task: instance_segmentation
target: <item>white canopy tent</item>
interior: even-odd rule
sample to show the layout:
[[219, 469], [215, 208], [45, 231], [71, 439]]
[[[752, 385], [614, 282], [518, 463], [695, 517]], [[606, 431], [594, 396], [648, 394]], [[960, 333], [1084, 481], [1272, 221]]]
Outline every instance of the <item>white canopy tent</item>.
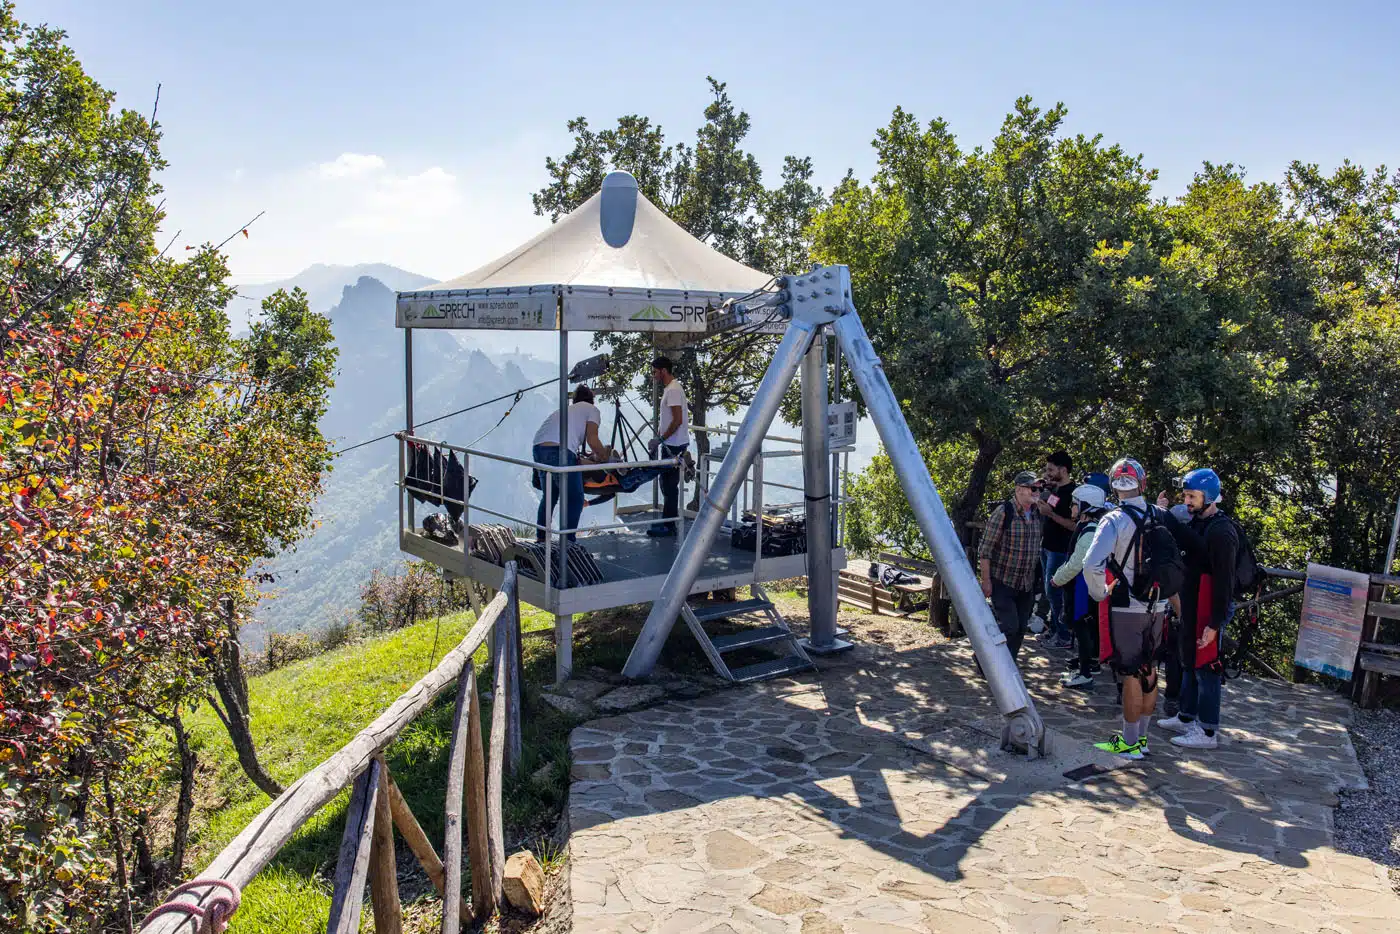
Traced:
[[770, 282], [770, 276], [738, 263], [692, 236], [639, 193], [635, 179], [624, 171], [607, 175], [599, 192], [547, 230], [516, 249], [468, 274], [426, 288], [398, 294], [396, 323], [399, 328], [670, 332], [705, 333], [707, 316], [729, 298], [742, 297]]

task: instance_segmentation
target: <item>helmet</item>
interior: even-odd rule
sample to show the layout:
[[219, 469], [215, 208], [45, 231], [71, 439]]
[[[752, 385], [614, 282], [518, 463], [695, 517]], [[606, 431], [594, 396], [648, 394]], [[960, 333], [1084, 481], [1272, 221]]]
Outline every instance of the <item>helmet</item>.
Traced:
[[1112, 490], [1108, 474], [1101, 472], [1091, 472], [1083, 477], [1081, 483], [1097, 487], [1103, 491], [1106, 497], [1112, 494]]
[[1140, 463], [1131, 458], [1122, 458], [1115, 462], [1109, 472], [1111, 488], [1117, 492], [1136, 492], [1146, 489], [1146, 473]]
[[1076, 487], [1072, 495], [1074, 501], [1081, 504], [1081, 508], [1088, 510], [1099, 510], [1103, 508], [1107, 498], [1105, 492], [1100, 486], [1086, 482]]
[[1194, 490], [1202, 493], [1206, 505], [1218, 503], [1222, 496], [1221, 482], [1217, 474], [1210, 468], [1199, 468], [1188, 472], [1183, 478], [1181, 487], [1185, 490]]

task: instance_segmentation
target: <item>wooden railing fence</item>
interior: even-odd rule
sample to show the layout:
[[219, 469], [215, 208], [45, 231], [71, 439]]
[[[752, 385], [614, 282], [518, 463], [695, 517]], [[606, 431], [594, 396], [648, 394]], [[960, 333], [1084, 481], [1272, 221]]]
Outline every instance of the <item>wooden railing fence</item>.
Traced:
[[[306, 821], [354, 782], [336, 867], [327, 934], [357, 932], [367, 883], [378, 934], [400, 934], [402, 922], [395, 870], [394, 828], [413, 852], [443, 900], [442, 934], [457, 934], [464, 921], [489, 918], [501, 903], [505, 860], [502, 796], [505, 775], [518, 769], [521, 755], [521, 643], [516, 564], [509, 562], [501, 589], [484, 609], [468, 634], [441, 662], [347, 744], [285, 790], [214, 859], [189, 891], [172, 902], [188, 906], [149, 917], [140, 934], [193, 934], [201, 929], [202, 912], [223, 893], [212, 880], [221, 880], [241, 889], [249, 884]], [[457, 689], [445, 809], [445, 835], [441, 859], [398, 789], [382, 754], [383, 750], [455, 680]], [[489, 637], [493, 636], [493, 698], [489, 750], [484, 749], [473, 656]], [[462, 898], [463, 800], [471, 871], [471, 905]]]

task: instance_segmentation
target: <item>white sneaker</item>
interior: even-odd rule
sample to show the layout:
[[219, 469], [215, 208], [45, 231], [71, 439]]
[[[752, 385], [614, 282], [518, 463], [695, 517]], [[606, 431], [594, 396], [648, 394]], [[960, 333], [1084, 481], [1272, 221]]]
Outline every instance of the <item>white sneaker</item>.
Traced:
[[1079, 673], [1075, 673], [1070, 677], [1066, 678], [1061, 681], [1063, 686], [1071, 688], [1079, 688], [1091, 686], [1095, 683], [1092, 676], [1084, 675]]
[[1192, 729], [1181, 735], [1172, 737], [1171, 742], [1175, 745], [1186, 748], [1197, 749], [1213, 749], [1217, 747], [1218, 741], [1216, 736], [1205, 734], [1204, 729], [1196, 723], [1191, 723]]
[[1190, 732], [1195, 725], [1195, 721], [1182, 721], [1179, 715], [1168, 718], [1158, 720], [1156, 725], [1171, 732], [1182, 733]]

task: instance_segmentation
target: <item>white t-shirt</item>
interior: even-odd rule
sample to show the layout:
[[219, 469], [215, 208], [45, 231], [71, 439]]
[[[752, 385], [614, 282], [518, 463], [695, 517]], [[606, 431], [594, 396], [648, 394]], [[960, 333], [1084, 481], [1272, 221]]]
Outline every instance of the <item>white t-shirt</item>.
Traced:
[[[569, 407], [567, 450], [576, 452], [582, 447], [586, 438], [588, 423], [601, 425], [601, 413], [596, 405], [585, 402], [573, 402]], [[544, 421], [534, 436], [533, 445], [557, 445], [559, 440], [559, 413], [556, 408]]]
[[671, 435], [663, 439], [667, 445], [688, 445], [690, 442], [688, 405], [684, 390], [679, 380], [673, 379], [662, 391], [659, 416], [660, 423], [659, 430], [664, 430], [672, 421], [671, 406], [679, 406], [681, 410], [681, 420], [679, 425]]

